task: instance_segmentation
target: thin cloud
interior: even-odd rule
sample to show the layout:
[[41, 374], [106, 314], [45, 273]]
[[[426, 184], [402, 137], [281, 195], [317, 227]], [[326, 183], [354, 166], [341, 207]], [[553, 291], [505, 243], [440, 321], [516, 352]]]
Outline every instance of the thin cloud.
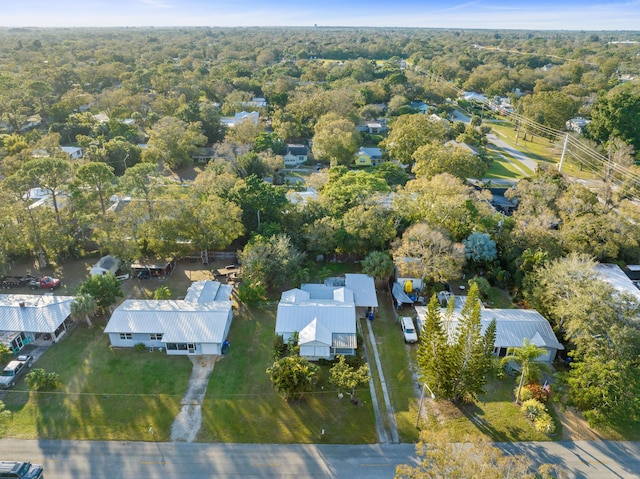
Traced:
[[170, 3], [163, 0], [138, 0], [138, 3], [142, 4], [144, 6], [151, 7], [155, 9], [169, 9], [174, 8], [174, 5], [170, 4]]

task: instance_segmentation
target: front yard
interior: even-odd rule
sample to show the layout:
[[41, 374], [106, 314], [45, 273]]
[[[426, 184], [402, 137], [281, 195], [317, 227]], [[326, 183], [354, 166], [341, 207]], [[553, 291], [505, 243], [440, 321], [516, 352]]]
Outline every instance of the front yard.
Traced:
[[[26, 438], [108, 440], [169, 440], [172, 422], [178, 413], [191, 368], [188, 358], [131, 349], [112, 350], [103, 329], [107, 320], [97, 320], [91, 329], [81, 322], [60, 342], [44, 353], [34, 366], [60, 374], [62, 386], [57, 392], [37, 394], [27, 391], [23, 380], [2, 399], [12, 414], [7, 433], [9, 437]], [[218, 361], [211, 377], [203, 405], [202, 426], [196, 440], [205, 442], [268, 443], [374, 443], [378, 440], [369, 387], [357, 391], [358, 405], [351, 404], [347, 395], [339, 400], [337, 390], [328, 383], [328, 366], [323, 366], [316, 389], [299, 402], [287, 403], [272, 388], [265, 370], [271, 365], [277, 301], [253, 307], [241, 306], [235, 313], [229, 337], [231, 347], [227, 355]], [[534, 441], [560, 439], [561, 430], [552, 438], [536, 432], [512, 401], [514, 378], [489, 382], [486, 394], [472, 405], [457, 407], [442, 401], [425, 400], [420, 428], [446, 429], [454, 439], [483, 436], [496, 441]], [[400, 327], [396, 320], [388, 291], [378, 290], [380, 306], [372, 326], [401, 442], [415, 442], [420, 431], [415, 427], [420, 389], [416, 376], [416, 345], [405, 345]], [[191, 281], [205, 278], [211, 271], [196, 264], [180, 264], [167, 283], [130, 280], [126, 297], [149, 297], [157, 286], [166, 285], [171, 289], [173, 298], [183, 296]], [[313, 281], [321, 277], [353, 270], [358, 266], [336, 263], [309, 273]], [[487, 302], [495, 307], [508, 307], [509, 297], [497, 289]], [[374, 377], [382, 417], [385, 422], [380, 381]], [[372, 355], [367, 333], [363, 339]], [[412, 315], [411, 309], [406, 308], [400, 314]], [[69, 291], [74, 288], [68, 280]]]

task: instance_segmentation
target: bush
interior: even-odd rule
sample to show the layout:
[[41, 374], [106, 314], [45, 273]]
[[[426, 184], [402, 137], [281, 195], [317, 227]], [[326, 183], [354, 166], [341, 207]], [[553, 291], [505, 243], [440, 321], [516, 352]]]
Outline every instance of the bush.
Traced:
[[483, 277], [475, 276], [468, 281], [469, 289], [474, 283], [477, 285], [478, 289], [481, 299], [486, 299], [488, 296], [491, 289], [491, 286], [488, 280]]
[[135, 350], [139, 352], [143, 352], [146, 351], [146, 347], [144, 343], [137, 343], [134, 347]]
[[555, 434], [556, 430], [556, 426], [554, 421], [550, 414], [544, 412], [537, 417], [534, 421], [534, 428], [538, 431], [546, 434], [551, 435]]
[[37, 369], [33, 369], [25, 376], [25, 381], [30, 389], [34, 391], [48, 391], [56, 389], [59, 385], [59, 376], [56, 372], [46, 373], [44, 369], [38, 368]]
[[536, 383], [531, 383], [523, 386], [523, 390], [521, 394], [522, 400], [535, 399], [545, 404], [547, 403], [550, 397], [549, 391], [544, 389], [540, 384]]
[[280, 359], [286, 356], [288, 351], [288, 345], [285, 343], [282, 335], [275, 335], [273, 343], [273, 356], [275, 360]]
[[530, 399], [523, 402], [521, 408], [522, 414], [530, 420], [534, 421], [543, 414], [547, 414], [545, 405], [539, 401], [535, 399]]
[[245, 283], [244, 282], [239, 285], [238, 290], [238, 297], [241, 302], [251, 305], [266, 300], [266, 289], [259, 283], [255, 284]]

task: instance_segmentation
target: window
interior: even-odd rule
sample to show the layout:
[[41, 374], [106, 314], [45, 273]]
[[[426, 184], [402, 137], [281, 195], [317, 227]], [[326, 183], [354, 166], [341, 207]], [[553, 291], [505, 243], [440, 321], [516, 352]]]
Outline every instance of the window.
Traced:
[[187, 350], [187, 345], [184, 343], [178, 343], [177, 346], [178, 350]]
[[127, 340], [132, 340], [132, 333], [120, 333], [120, 339]]
[[177, 345], [174, 343], [167, 343], [166, 348], [167, 346], [167, 350], [177, 350]]
[[161, 341], [163, 336], [163, 333], [151, 333], [150, 336], [150, 340], [155, 341]]

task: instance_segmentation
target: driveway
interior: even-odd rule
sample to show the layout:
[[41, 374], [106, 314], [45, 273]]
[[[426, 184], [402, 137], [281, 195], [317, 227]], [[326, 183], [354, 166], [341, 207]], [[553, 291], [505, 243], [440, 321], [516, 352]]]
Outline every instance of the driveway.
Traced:
[[202, 420], [202, 403], [204, 399], [210, 377], [218, 357], [217, 355], [203, 355], [199, 356], [190, 356], [189, 358], [193, 364], [191, 375], [184, 395], [181, 402], [181, 410], [174, 420], [171, 431], [171, 440], [177, 442], [193, 442], [201, 426]]

